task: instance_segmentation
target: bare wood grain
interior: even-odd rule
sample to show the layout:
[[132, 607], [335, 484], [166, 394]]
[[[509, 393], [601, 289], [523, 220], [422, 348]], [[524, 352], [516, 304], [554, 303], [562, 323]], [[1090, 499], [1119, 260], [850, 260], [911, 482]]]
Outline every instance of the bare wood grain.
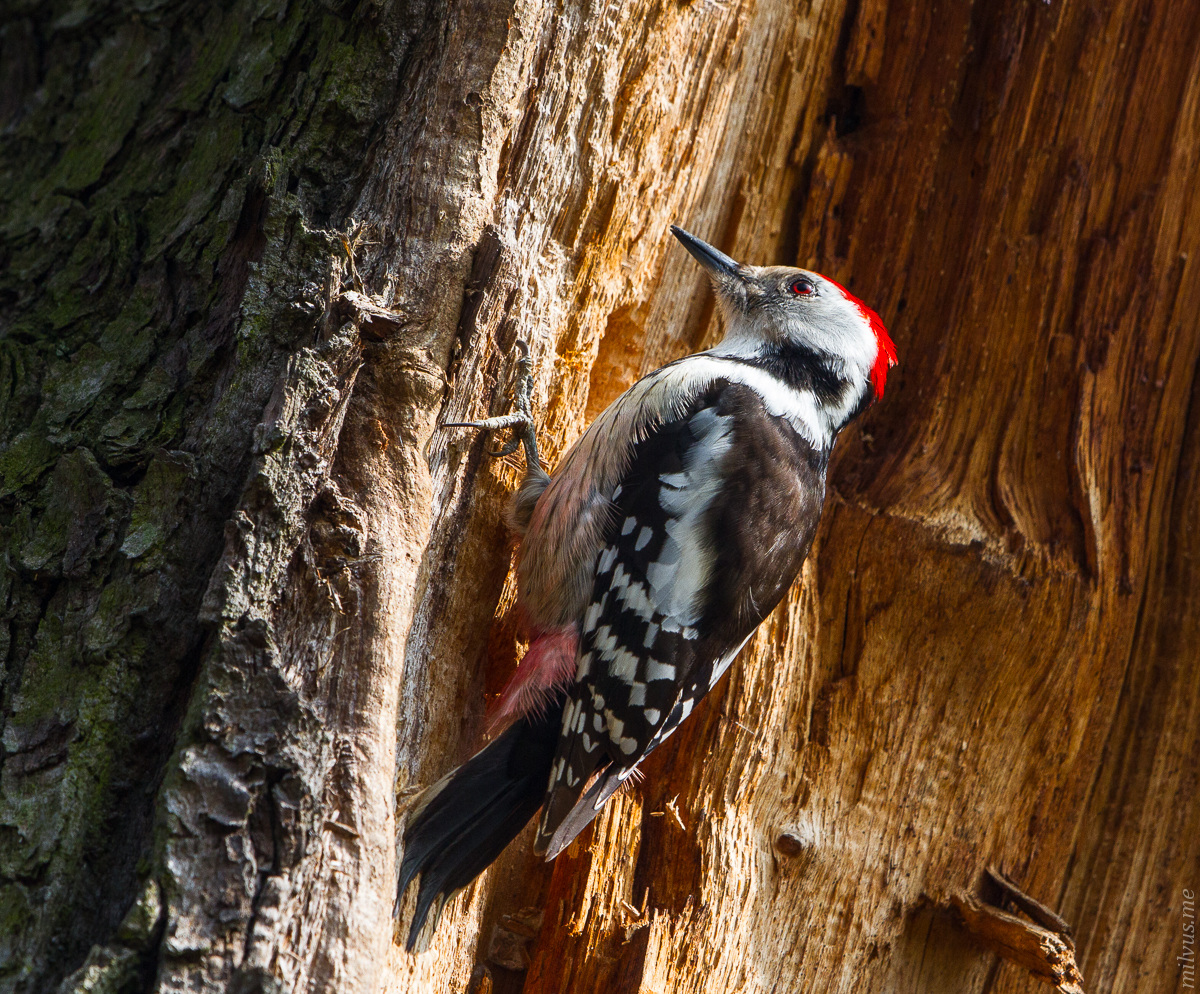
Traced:
[[[1137, 756], [1145, 749], [1121, 687], [1140, 666], [1137, 634], [1162, 588], [1156, 575], [1176, 471], [1200, 346], [1194, 253], [1200, 230], [1185, 192], [1196, 178], [1197, 21], [1192, 11], [1031, 5], [861, 4], [847, 26], [841, 10], [752, 5], [640, 11], [639, 29], [603, 26], [589, 48], [575, 47], [570, 16], [541, 35], [537, 78], [514, 126], [492, 222], [502, 261], [481, 287], [454, 376], [448, 415], [483, 413], [475, 400], [502, 368], [493, 357], [517, 327], [536, 342], [549, 461], [637, 374], [714, 338], [712, 305], [698, 277], [660, 236], [668, 220], [681, 220], [737, 256], [812, 264], [876, 303], [898, 340], [902, 360], [883, 403], [842, 443], [822, 533], [801, 585], [744, 654], [725, 686], [648, 766], [646, 779], [545, 875], [518, 842], [491, 875], [461, 898], [442, 941], [465, 957], [464, 938], [481, 929], [480, 962], [499, 916], [526, 905], [547, 908], [527, 973], [493, 970], [498, 990], [1028, 990], [1030, 976], [992, 961], [927, 912], [1001, 861], [1088, 937], [1081, 913], [1104, 916], [1072, 857], [1103, 833], [1085, 813], [1114, 734]], [[479, 465], [487, 477], [451, 473], [460, 456], [434, 448], [435, 475], [453, 498], [456, 529], [455, 568], [476, 574], [501, 545], [493, 524], [514, 469]], [[520, 654], [501, 594], [492, 639], [461, 661], [432, 625], [412, 658], [478, 669], [474, 716], [432, 777], [477, 741], [481, 700], [497, 692]], [[1095, 990], [1113, 990], [1124, 957], [1106, 941], [1080, 941], [1081, 964]], [[482, 627], [477, 589], [432, 578], [426, 602]], [[1187, 763], [1161, 770], [1175, 799], [1186, 795]], [[1147, 988], [1169, 990], [1173, 975], [1164, 947]], [[1126, 914], [1149, 925], [1151, 909], [1129, 896]], [[704, 112], [689, 123], [690, 93], [702, 91]], [[1175, 726], [1179, 750], [1195, 750], [1195, 735]], [[686, 831], [660, 813], [675, 798]], [[1102, 777], [1116, 804], [1121, 781], [1115, 772]], [[642, 149], [679, 149], [647, 164]], [[1132, 862], [1110, 886], [1132, 886]], [[1193, 849], [1168, 862], [1180, 875]], [[612, 75], [592, 70], [601, 51]]]

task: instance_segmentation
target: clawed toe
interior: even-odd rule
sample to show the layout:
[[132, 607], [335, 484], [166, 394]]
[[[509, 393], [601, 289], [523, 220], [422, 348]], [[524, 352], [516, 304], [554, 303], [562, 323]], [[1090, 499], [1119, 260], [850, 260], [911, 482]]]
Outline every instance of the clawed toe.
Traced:
[[438, 429], [457, 428], [470, 428], [478, 430], [491, 431], [507, 429], [516, 429], [513, 438], [499, 450], [489, 450], [489, 455], [499, 458], [511, 454], [521, 445], [523, 430], [533, 429], [530, 419], [521, 412], [472, 422], [449, 422], [438, 425]]
[[518, 351], [516, 383], [513, 392], [514, 411], [509, 414], [471, 422], [449, 422], [438, 425], [438, 429], [455, 428], [468, 428], [487, 431], [513, 429], [513, 437], [498, 450], [489, 450], [489, 455], [496, 458], [504, 457], [511, 454], [524, 444], [527, 465], [531, 468], [536, 467], [540, 470], [540, 463], [531, 409], [531, 399], [533, 383], [533, 364], [527, 342], [518, 339], [515, 344]]

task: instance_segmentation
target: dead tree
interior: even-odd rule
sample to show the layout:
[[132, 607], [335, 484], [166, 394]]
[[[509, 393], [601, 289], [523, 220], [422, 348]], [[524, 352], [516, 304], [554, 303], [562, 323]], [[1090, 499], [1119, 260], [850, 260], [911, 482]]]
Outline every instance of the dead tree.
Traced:
[[[288, 4], [10, 3], [0, 15], [0, 509], [5, 617], [0, 786], [0, 991], [129, 991], [846, 991], [1175, 991], [1185, 975], [1185, 888], [1200, 889], [1200, 652], [1200, 6], [1184, 3], [716, 2], [546, 5], [515, 0], [301, 0]], [[844, 282], [881, 312], [901, 352], [885, 400], [840, 443], [821, 534], [802, 579], [706, 705], [578, 843], [550, 867], [520, 843], [450, 907], [432, 952], [410, 958], [393, 939], [395, 809], [479, 744], [485, 710], [520, 658], [501, 506], [518, 470], [437, 433], [437, 421], [504, 411], [515, 337], [530, 341], [540, 370], [535, 400], [549, 463], [637, 375], [716, 340], [716, 317], [703, 279], [664, 233], [674, 220], [748, 261], [802, 263]]]

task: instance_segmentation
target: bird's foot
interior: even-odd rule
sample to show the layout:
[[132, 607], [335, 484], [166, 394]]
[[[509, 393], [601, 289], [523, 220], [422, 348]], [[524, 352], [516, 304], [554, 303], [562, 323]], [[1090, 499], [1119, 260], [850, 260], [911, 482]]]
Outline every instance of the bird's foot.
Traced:
[[527, 467], [532, 471], [536, 468], [540, 473], [540, 461], [536, 436], [531, 409], [531, 400], [533, 385], [533, 364], [528, 345], [525, 341], [518, 339], [514, 344], [518, 351], [516, 380], [513, 391], [513, 413], [472, 422], [450, 422], [439, 425], [438, 429], [455, 428], [470, 428], [487, 431], [512, 430], [512, 438], [499, 449], [489, 451], [489, 455], [498, 458], [512, 454], [519, 446], [524, 445]]

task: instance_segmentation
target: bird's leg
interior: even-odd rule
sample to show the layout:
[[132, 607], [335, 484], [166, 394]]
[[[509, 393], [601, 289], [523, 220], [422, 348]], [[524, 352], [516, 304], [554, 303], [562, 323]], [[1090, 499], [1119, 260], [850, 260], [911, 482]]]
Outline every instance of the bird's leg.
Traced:
[[509, 414], [473, 422], [442, 423], [438, 429], [455, 428], [471, 428], [489, 431], [513, 429], [513, 437], [499, 449], [488, 453], [495, 458], [503, 457], [515, 452], [519, 444], [524, 446], [528, 475], [543, 475], [531, 409], [531, 399], [533, 384], [533, 364], [527, 343], [519, 339], [514, 343], [519, 353], [517, 364], [517, 375], [513, 393], [514, 411]]

